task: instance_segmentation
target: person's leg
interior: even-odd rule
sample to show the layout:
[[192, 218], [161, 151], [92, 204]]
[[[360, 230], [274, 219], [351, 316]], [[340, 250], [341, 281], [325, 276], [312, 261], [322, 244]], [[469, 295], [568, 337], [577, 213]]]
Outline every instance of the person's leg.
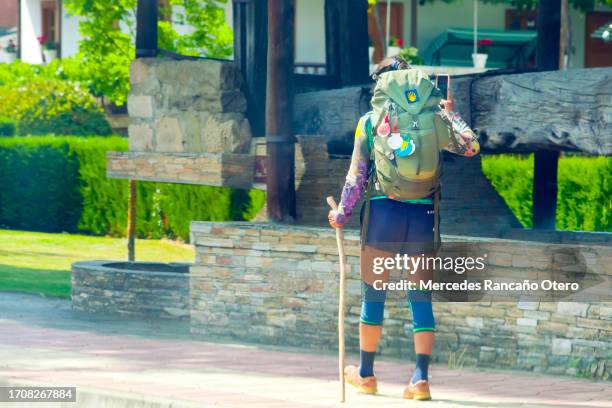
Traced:
[[360, 357], [359, 376], [364, 377], [374, 376], [374, 372], [373, 368], [375, 355], [381, 337], [384, 317], [384, 304], [386, 296], [386, 292], [377, 290], [365, 282], [361, 284], [363, 293], [362, 307], [359, 326], [360, 350]]
[[[415, 384], [420, 381], [427, 381], [429, 362], [432, 354], [435, 337], [435, 321], [432, 306], [432, 291], [413, 290], [408, 292], [408, 299], [413, 319], [413, 334], [416, 359], [416, 367], [410, 383]], [[406, 239], [408, 252], [424, 259], [436, 255], [435, 240], [435, 209], [433, 204], [418, 204], [410, 207], [410, 218]], [[415, 283], [431, 281], [433, 277], [433, 271], [429, 265], [421, 265], [410, 278]]]
[[416, 367], [410, 382], [414, 384], [420, 381], [428, 381], [428, 369], [431, 356], [433, 352], [433, 348], [435, 337], [435, 321], [432, 306], [432, 295], [431, 291], [409, 291], [409, 302], [413, 318], [413, 331], [416, 359]]
[[381, 336], [384, 313], [384, 299], [386, 295], [384, 291], [377, 291], [369, 284], [362, 282], [362, 308], [359, 327], [360, 341], [360, 362], [359, 367], [353, 366], [347, 366], [344, 371], [345, 377], [348, 383], [356, 387], [361, 392], [369, 394], [373, 394], [377, 392], [377, 381], [374, 375], [374, 360], [378, 344]]
[[415, 345], [416, 359], [416, 367], [408, 386], [404, 391], [404, 398], [418, 400], [431, 400], [428, 378], [428, 370], [434, 342], [435, 323], [432, 308], [430, 291], [409, 291], [409, 302], [413, 317], [413, 333]]

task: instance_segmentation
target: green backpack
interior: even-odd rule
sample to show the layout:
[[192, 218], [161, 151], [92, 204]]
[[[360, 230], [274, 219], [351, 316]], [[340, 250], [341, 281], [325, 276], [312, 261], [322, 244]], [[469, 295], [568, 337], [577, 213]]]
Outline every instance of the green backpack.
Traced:
[[369, 182], [368, 191], [369, 196], [385, 195], [392, 199], [405, 200], [419, 199], [429, 197], [438, 190], [441, 171], [441, 150], [447, 146], [451, 134], [449, 126], [436, 112], [439, 108], [441, 94], [426, 74], [418, 69], [392, 71], [382, 74], [376, 84], [371, 102], [373, 107], [368, 125], [371, 156], [374, 166]]

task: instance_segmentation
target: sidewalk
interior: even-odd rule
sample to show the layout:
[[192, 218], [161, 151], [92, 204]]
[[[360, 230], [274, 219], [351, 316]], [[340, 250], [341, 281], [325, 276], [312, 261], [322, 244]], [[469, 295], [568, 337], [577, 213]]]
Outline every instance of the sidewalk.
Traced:
[[[208, 407], [265, 408], [288, 407], [295, 408], [345, 406], [350, 407], [517, 407], [609, 407], [612, 400], [612, 383], [599, 383], [563, 377], [548, 377], [517, 372], [500, 372], [471, 369], [452, 370], [440, 365], [431, 368], [433, 402], [420, 402], [401, 400], [401, 393], [411, 371], [412, 362], [380, 361], [376, 367], [381, 391], [379, 396], [360, 395], [347, 388], [347, 405], [338, 404], [337, 360], [333, 352], [309, 353], [302, 351], [251, 345], [225, 344], [192, 340], [185, 325], [116, 321], [106, 318], [92, 318], [72, 312], [68, 301], [17, 294], [0, 293], [0, 384], [39, 384], [77, 387], [78, 404], [53, 405], [39, 404], [34, 406], [91, 407]], [[0, 403], [0, 407], [25, 407], [25, 404]], [[349, 356], [349, 362], [355, 362], [355, 356]]]

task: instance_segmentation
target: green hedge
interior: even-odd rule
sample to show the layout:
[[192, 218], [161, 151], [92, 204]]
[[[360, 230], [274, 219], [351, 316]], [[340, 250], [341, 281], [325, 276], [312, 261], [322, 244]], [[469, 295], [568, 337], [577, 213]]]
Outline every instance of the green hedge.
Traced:
[[[127, 140], [117, 137], [92, 137], [86, 138], [45, 136], [41, 137], [17, 137], [0, 139], [0, 225], [10, 228], [54, 232], [83, 232], [98, 235], [123, 236], [125, 232], [128, 190], [127, 181], [105, 178], [106, 151], [127, 151]], [[262, 206], [264, 193], [256, 190], [244, 191], [213, 187], [146, 182], [138, 182], [137, 235], [144, 238], [156, 238], [167, 237], [188, 240], [190, 220], [214, 220], [219, 221], [251, 219]]]
[[0, 136], [14, 136], [16, 132], [15, 122], [11, 119], [3, 117], [0, 117]]
[[[564, 230], [575, 230], [612, 232], [612, 163], [612, 157], [596, 157], [564, 156], [559, 160], [558, 184], [557, 228]], [[532, 227], [533, 156], [509, 155], [483, 156], [483, 170], [486, 176], [504, 199], [519, 221], [526, 227]]]

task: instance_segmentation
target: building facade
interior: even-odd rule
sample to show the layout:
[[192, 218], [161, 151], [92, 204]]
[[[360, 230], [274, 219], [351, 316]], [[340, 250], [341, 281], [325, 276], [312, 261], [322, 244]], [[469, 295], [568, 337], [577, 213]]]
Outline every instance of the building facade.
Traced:
[[[10, 6], [2, 9], [10, 12], [13, 3], [19, 4], [19, 39], [22, 60], [32, 63], [43, 63], [41, 48], [38, 40], [40, 36], [58, 43], [58, 55], [64, 57], [73, 56], [78, 50], [79, 35], [78, 30], [79, 17], [70, 15], [59, 0], [2, 0]], [[472, 0], [458, 0], [450, 4], [442, 1], [428, 2], [422, 5], [416, 0], [392, 0], [391, 4], [390, 37], [399, 39], [406, 45], [414, 45], [423, 53], [437, 36], [449, 27], [462, 28], [472, 28], [474, 23], [474, 4]], [[297, 72], [323, 73], [325, 62], [325, 0], [296, 0], [295, 62]], [[612, 48], [612, 44], [602, 44], [591, 38], [589, 33], [608, 21], [612, 20], [612, 9], [598, 6], [595, 11], [584, 13], [570, 7], [569, 19], [571, 43], [567, 65], [572, 68], [612, 65], [612, 51], [604, 48]], [[536, 13], [532, 11], [519, 12], [504, 4], [479, 3], [477, 24], [480, 29], [512, 30], [535, 30]], [[378, 19], [371, 17], [368, 24], [373, 25], [378, 20], [378, 29], [386, 32], [386, 0], [378, 3]], [[225, 7], [228, 24], [232, 25], [232, 2], [228, 1]], [[368, 29], [372, 33], [377, 29], [374, 25]]]

